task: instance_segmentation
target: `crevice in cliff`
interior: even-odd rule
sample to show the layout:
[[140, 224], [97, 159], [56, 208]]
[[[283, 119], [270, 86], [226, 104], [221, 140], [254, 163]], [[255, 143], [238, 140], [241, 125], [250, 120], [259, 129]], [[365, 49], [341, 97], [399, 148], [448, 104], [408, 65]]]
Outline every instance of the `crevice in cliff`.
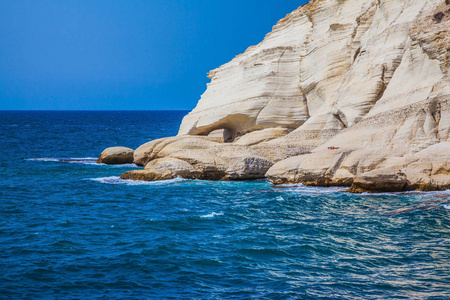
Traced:
[[339, 112], [335, 113], [333, 115], [337, 120], [341, 126], [342, 128], [346, 128], [349, 126], [343, 121], [342, 117], [346, 118], [344, 117], [346, 116]]
[[400, 44], [401, 52], [396, 58], [392, 59], [392, 71], [388, 70], [389, 67], [386, 63], [382, 65], [381, 76], [380, 80], [381, 82], [381, 86], [377, 94], [371, 103], [371, 106], [366, 113], [361, 116], [361, 119], [368, 115], [376, 104], [383, 98], [384, 94], [388, 87], [392, 79], [395, 75], [404, 58], [406, 51], [410, 46], [408, 40]]
[[[386, 74], [386, 69], [387, 69], [386, 65], [384, 65], [382, 66], [381, 83], [381, 87], [373, 102], [374, 105], [383, 97], [384, 93], [386, 90], [388, 83], [389, 85], [389, 80], [387, 83], [386, 80], [385, 76]], [[395, 74], [395, 71], [394, 72]]]
[[436, 97], [432, 99], [430, 99], [430, 103], [426, 109], [427, 116], [429, 116], [430, 117], [432, 122], [432, 126], [429, 128], [424, 127], [424, 132], [428, 133], [428, 137], [432, 136], [435, 140], [438, 143], [442, 141], [440, 137], [439, 126], [441, 119], [441, 105]]
[[308, 105], [308, 100], [300, 85], [298, 86], [301, 96], [302, 94], [302, 98], [304, 106], [305, 112], [307, 116], [307, 120], [308, 119], [311, 117]]
[[345, 151], [340, 154], [337, 160], [333, 166], [328, 169], [325, 173], [325, 176], [330, 178], [331, 179], [336, 173], [342, 165], [342, 164], [344, 161], [352, 151]]
[[355, 62], [361, 51], [361, 47], [359, 47], [356, 51], [353, 57], [353, 62]]

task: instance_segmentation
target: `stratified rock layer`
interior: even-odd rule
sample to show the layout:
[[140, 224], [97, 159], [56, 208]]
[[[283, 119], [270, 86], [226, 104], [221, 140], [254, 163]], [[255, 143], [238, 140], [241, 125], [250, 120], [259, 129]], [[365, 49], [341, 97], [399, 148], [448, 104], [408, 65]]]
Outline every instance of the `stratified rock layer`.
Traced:
[[[282, 19], [260, 44], [252, 47], [228, 63], [210, 72], [211, 82], [194, 110], [183, 119], [178, 136], [149, 142], [135, 150], [134, 162], [139, 165], [153, 164], [144, 172], [161, 175], [154, 178], [180, 176], [208, 179], [252, 179], [267, 176], [273, 183], [287, 183], [300, 182], [313, 185], [340, 185], [351, 186], [351, 191], [392, 191], [416, 189], [429, 190], [450, 188], [449, 150], [450, 146], [450, 2], [446, 0], [417, 1], [413, 0], [313, 0]], [[186, 163], [177, 174], [179, 160]], [[178, 160], [168, 165], [164, 158]]]
[[135, 151], [134, 162], [139, 165], [145, 165], [145, 170], [128, 172], [121, 178], [125, 179], [146, 180], [161, 180], [179, 177], [194, 179], [217, 180], [247, 180], [264, 178], [267, 170], [275, 163], [249, 147], [236, 144], [226, 144], [212, 141], [213, 138], [207, 137], [177, 136], [179, 137], [167, 138], [144, 144]]

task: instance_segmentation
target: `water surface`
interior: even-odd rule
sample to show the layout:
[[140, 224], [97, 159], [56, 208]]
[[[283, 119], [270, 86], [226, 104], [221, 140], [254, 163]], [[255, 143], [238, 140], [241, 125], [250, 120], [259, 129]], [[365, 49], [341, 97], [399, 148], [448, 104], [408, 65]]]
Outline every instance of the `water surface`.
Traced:
[[166, 299], [395, 299], [449, 299], [450, 295], [450, 192], [364, 195], [350, 195], [337, 188], [311, 188], [298, 185], [275, 187], [266, 181], [240, 182], [218, 182], [178, 179], [150, 183], [121, 181], [118, 176], [125, 171], [137, 169], [134, 165], [115, 166], [97, 165], [94, 161], [104, 148], [111, 146], [126, 146], [134, 148], [152, 139], [176, 134], [184, 112], [0, 112], [0, 165], [3, 175], [0, 183], [0, 298], [15, 299], [49, 298]]

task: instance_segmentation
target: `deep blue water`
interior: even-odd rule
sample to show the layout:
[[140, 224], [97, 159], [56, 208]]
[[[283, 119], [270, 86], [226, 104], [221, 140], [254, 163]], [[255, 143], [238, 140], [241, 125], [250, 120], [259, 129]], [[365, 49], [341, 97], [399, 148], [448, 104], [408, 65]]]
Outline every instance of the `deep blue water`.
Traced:
[[[350, 195], [336, 188], [312, 188], [295, 185], [276, 188], [266, 181], [242, 182], [220, 182], [180, 180], [149, 183], [121, 181], [118, 177], [122, 172], [136, 168], [132, 165], [124, 166], [97, 165], [91, 161], [106, 147], [120, 145], [134, 148], [152, 139], [176, 134], [184, 112], [0, 112], [0, 168], [3, 174], [0, 181], [0, 298], [11, 299], [124, 299], [408, 299], [450, 299], [450, 192], [366, 195]], [[81, 161], [67, 162], [69, 158], [81, 158]]]

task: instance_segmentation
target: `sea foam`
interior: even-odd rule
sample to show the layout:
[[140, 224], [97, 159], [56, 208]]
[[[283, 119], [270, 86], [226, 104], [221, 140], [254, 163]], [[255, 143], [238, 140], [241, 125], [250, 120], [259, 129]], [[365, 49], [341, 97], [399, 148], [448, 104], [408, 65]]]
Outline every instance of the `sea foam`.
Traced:
[[189, 181], [188, 180], [181, 178], [176, 178], [167, 180], [155, 181], [142, 181], [124, 180], [122, 179], [118, 176], [108, 176], [110, 177], [91, 178], [87, 179], [94, 181], [106, 184], [121, 185], [129, 185], [133, 186], [138, 185], [151, 185], [155, 186], [164, 185], [168, 185], [185, 181]]
[[56, 158], [50, 157], [48, 158], [34, 158], [26, 159], [26, 161], [52, 162], [58, 162], [76, 164], [91, 165], [100, 166], [104, 166], [116, 168], [135, 168], [138, 166], [134, 164], [129, 164], [109, 165], [101, 163], [97, 163], [97, 158], [92, 157], [78, 158]]
[[200, 218], [214, 218], [216, 216], [221, 216], [225, 214], [223, 212], [215, 213], [217, 212], [212, 212], [212, 213], [204, 215], [201, 215]]

